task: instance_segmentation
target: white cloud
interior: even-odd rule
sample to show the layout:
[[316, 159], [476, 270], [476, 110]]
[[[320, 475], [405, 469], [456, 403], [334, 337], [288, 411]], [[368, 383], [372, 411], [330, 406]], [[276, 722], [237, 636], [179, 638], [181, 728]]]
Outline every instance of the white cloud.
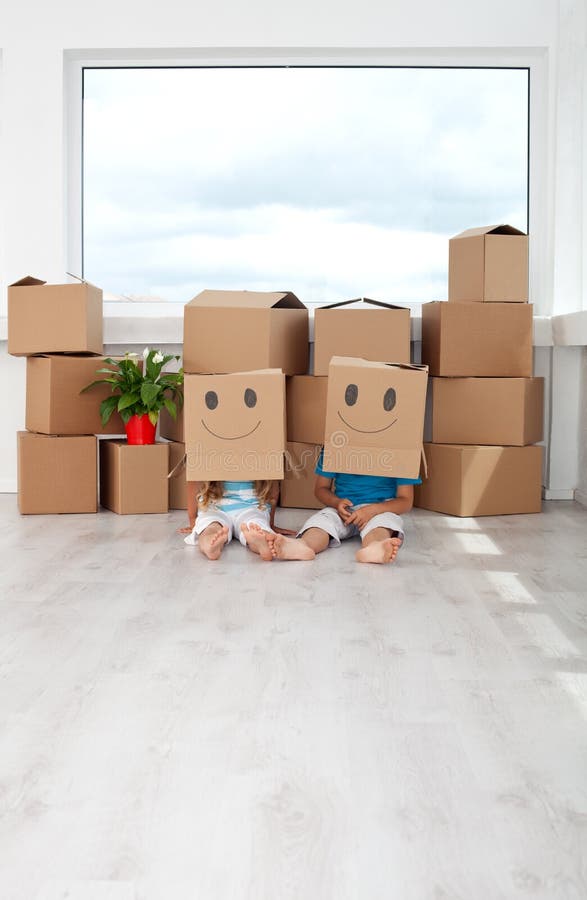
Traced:
[[85, 144], [86, 276], [117, 293], [155, 293], [184, 301], [202, 287], [284, 287], [333, 299], [358, 293], [390, 298], [439, 299], [446, 293], [447, 236], [469, 226], [504, 220], [525, 227], [526, 151], [525, 73], [473, 70], [221, 70], [128, 70], [86, 72]]

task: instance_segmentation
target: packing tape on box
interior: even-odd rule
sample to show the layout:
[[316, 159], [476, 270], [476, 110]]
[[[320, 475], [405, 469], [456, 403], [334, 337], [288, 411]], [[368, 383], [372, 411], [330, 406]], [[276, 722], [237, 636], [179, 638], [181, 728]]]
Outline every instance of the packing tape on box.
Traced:
[[167, 476], [167, 480], [168, 479], [175, 477], [186, 467], [187, 457], [187, 453], [184, 454], [177, 464], [172, 469]]
[[428, 469], [426, 456], [423, 448], [422, 447], [421, 456], [424, 473], [424, 476], [427, 480], [428, 476]]
[[285, 462], [286, 468], [289, 467], [289, 471], [293, 474], [294, 478], [298, 479], [302, 478], [302, 472], [300, 468], [296, 463], [294, 457], [288, 449], [284, 449]]

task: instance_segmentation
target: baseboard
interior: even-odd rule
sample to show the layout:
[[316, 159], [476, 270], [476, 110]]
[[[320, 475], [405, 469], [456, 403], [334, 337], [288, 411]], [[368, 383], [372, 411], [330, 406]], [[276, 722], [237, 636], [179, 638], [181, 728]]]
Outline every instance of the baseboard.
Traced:
[[15, 479], [5, 478], [0, 480], [0, 493], [17, 493], [17, 483]]
[[543, 496], [545, 500], [574, 500], [576, 492], [572, 489], [552, 489], [544, 488]]
[[582, 505], [587, 507], [587, 492], [577, 489], [575, 492], [575, 500]]

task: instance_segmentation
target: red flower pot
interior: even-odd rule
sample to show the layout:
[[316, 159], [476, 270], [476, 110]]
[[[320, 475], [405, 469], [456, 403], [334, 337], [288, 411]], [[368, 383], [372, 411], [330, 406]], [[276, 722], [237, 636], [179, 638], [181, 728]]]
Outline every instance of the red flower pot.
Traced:
[[139, 445], [154, 444], [155, 440], [156, 426], [152, 424], [147, 414], [139, 415], [134, 414], [125, 425], [128, 444]]

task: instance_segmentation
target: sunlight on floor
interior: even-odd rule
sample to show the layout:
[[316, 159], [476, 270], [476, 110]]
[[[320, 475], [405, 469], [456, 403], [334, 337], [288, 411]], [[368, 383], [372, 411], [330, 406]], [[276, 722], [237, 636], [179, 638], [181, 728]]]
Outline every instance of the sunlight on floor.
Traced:
[[488, 535], [481, 533], [470, 533], [462, 532], [455, 532], [454, 535], [467, 553], [489, 555], [502, 555], [503, 552]]
[[510, 603], [516, 603], [522, 605], [535, 605], [538, 601], [523, 585], [518, 574], [513, 572], [501, 571], [486, 571], [484, 575], [489, 583], [496, 588], [497, 594], [502, 601]]
[[483, 526], [480, 522], [472, 518], [468, 519], [459, 517], [443, 516], [442, 519], [442, 526], [443, 530], [452, 530], [466, 532], [481, 531]]
[[587, 719], [587, 673], [583, 672], [556, 672], [556, 679], [561, 686], [571, 697], [585, 719]]

